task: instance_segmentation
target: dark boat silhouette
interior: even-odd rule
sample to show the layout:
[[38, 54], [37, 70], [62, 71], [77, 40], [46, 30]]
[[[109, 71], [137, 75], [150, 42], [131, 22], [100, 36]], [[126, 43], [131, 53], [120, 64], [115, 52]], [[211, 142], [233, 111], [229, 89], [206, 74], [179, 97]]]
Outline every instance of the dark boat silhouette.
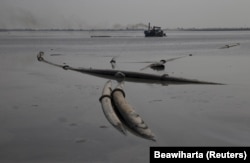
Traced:
[[162, 29], [160, 28], [162, 27], [154, 26], [151, 28], [150, 23], [148, 25], [148, 30], [146, 30], [144, 31], [145, 37], [162, 37], [166, 36], [166, 35]]

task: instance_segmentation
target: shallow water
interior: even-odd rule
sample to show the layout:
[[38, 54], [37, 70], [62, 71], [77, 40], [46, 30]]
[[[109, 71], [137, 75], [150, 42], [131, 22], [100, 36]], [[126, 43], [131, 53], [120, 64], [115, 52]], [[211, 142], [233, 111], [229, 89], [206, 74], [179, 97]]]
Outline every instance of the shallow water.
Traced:
[[[250, 140], [250, 100], [250, 63], [250, 33], [245, 31], [233, 32], [167, 32], [167, 38], [144, 38], [141, 32], [20, 32], [0, 32], [0, 87], [1, 91], [0, 96], [0, 162], [95, 162], [118, 162], [122, 163], [133, 162], [149, 162], [149, 146], [250, 146]], [[65, 63], [75, 67], [87, 67], [111, 69], [110, 60], [116, 56], [117, 64], [117, 69], [139, 71], [148, 63], [130, 63], [134, 62], [155, 61], [191, 54], [193, 55], [167, 63], [164, 71], [155, 71], [149, 68], [143, 71], [149, 73], [162, 74], [166, 73], [173, 76], [223, 83], [227, 85], [168, 85], [125, 82], [126, 98], [130, 104], [134, 106], [137, 112], [149, 126], [156, 136], [157, 142], [149, 141], [131, 134], [124, 136], [111, 126], [103, 114], [99, 100], [102, 89], [107, 79], [100, 78], [75, 72], [63, 70], [37, 61], [36, 54], [40, 51], [44, 51], [48, 60], [61, 64]], [[239, 46], [226, 49], [218, 49], [226, 44], [232, 44], [240, 42]], [[90, 37], [103, 35], [111, 37]], [[113, 88], [117, 83], [113, 80]]]

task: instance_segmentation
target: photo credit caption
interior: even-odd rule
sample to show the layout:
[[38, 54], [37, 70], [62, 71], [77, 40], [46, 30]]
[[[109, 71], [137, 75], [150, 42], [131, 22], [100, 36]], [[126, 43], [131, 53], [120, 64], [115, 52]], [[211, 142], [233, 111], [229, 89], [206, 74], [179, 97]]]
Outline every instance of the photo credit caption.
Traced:
[[205, 160], [209, 161], [210, 160], [215, 160], [234, 161], [232, 160], [239, 161], [249, 161], [248, 155], [250, 154], [250, 147], [150, 147], [150, 163], [156, 163], [165, 162], [171, 160], [184, 160], [188, 161], [193, 160], [201, 161]]

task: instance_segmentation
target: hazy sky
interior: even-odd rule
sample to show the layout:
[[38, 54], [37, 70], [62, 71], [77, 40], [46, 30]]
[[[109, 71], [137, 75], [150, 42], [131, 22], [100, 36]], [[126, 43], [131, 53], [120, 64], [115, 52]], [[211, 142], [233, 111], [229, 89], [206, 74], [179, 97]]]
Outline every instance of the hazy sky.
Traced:
[[180, 27], [189, 28], [194, 27], [198, 28], [213, 27], [250, 27], [250, 0], [0, 0], [0, 28], [81, 28], [85, 29], [94, 28], [102, 28], [125, 27], [141, 23], [144, 24], [151, 22], [151, 24], [160, 26], [164, 28], [175, 28]]

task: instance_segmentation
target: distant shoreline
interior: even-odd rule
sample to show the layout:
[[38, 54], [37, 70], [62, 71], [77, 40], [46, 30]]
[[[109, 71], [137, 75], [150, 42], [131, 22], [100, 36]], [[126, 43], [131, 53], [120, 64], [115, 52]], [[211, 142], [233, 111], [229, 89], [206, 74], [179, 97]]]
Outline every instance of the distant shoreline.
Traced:
[[[146, 29], [0, 29], [0, 32], [13, 31], [143, 31]], [[250, 28], [175, 28], [173, 29], [162, 29], [165, 31], [250, 31]]]
[[250, 29], [250, 28], [178, 28], [173, 30], [182, 31], [249, 31]]

